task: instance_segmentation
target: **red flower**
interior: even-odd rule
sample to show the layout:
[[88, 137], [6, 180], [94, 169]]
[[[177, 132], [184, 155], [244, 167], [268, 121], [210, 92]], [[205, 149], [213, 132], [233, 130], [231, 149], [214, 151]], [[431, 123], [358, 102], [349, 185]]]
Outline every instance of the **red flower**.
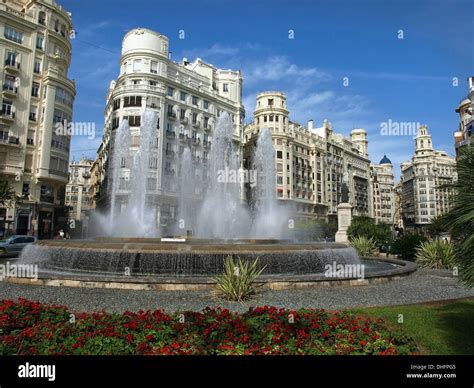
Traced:
[[133, 335], [129, 333], [126, 337], [127, 342], [132, 343], [134, 339]]
[[328, 336], [328, 333], [325, 331], [322, 332], [322, 337], [325, 338]]
[[366, 341], [362, 340], [361, 342], [360, 340], [360, 345], [363, 346], [367, 345], [366, 344]]

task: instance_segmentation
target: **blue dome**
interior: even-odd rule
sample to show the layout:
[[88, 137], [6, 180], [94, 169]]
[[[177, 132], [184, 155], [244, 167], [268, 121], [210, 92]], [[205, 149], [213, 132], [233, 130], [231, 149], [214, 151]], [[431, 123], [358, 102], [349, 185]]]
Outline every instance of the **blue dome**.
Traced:
[[385, 154], [384, 156], [381, 160], [379, 164], [392, 164], [392, 161], [391, 163], [390, 158], [389, 160]]

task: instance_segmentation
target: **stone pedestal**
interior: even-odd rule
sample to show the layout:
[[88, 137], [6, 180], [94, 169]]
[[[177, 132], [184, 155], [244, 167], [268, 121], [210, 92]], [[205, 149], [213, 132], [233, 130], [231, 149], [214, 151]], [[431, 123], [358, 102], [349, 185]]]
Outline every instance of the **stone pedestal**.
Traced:
[[352, 217], [352, 206], [348, 203], [341, 203], [337, 206], [338, 224], [338, 230], [335, 236], [335, 242], [348, 244], [348, 240], [347, 231], [351, 223]]

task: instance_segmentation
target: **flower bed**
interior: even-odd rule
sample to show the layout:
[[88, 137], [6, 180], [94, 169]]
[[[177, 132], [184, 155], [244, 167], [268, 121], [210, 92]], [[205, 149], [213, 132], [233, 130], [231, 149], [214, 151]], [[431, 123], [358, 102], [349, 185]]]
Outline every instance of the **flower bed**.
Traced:
[[332, 355], [365, 354], [386, 355], [413, 354], [416, 349], [414, 342], [397, 331], [388, 328], [383, 321], [360, 316], [347, 312], [330, 312], [323, 310], [290, 310], [271, 307], [258, 307], [241, 314], [232, 313], [225, 309], [215, 309], [207, 308], [201, 312], [186, 312], [169, 315], [160, 310], [153, 311], [126, 312], [122, 314], [114, 314], [103, 312], [71, 314], [65, 306], [47, 305], [20, 299], [16, 302], [11, 300], [0, 301], [0, 354], [45, 355], [55, 354], [80, 355], [125, 355], [132, 354], [163, 355], [263, 355], [267, 354], [284, 355]]

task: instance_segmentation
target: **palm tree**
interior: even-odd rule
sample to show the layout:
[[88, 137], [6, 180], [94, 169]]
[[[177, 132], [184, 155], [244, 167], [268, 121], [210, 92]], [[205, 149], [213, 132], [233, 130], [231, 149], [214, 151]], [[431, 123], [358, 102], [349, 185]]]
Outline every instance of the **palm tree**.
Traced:
[[453, 197], [454, 205], [449, 212], [440, 217], [437, 223], [447, 229], [450, 233], [456, 245], [457, 251], [457, 258], [459, 265], [459, 278], [466, 284], [470, 286], [474, 285], [474, 145], [469, 145], [460, 149], [457, 164], [457, 170], [458, 178], [456, 182], [439, 187], [444, 188], [453, 189], [454, 193]]
[[16, 199], [16, 195], [14, 190], [10, 183], [6, 177], [2, 176], [1, 178], [0, 176], [0, 206], [4, 207], [5, 206], [10, 206]]

